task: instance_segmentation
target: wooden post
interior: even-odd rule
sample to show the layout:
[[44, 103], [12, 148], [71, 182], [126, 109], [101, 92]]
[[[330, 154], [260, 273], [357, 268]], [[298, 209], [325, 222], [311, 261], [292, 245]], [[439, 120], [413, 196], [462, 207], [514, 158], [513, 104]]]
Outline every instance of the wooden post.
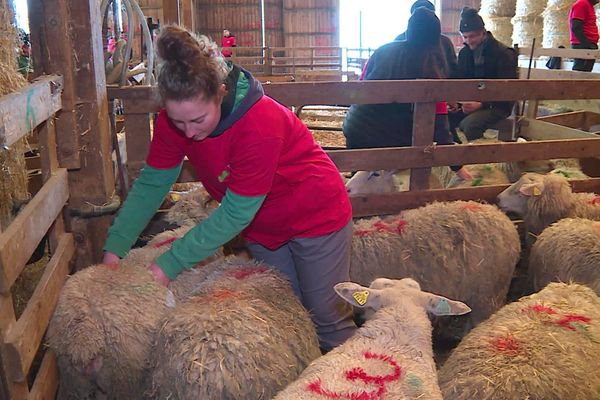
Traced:
[[[424, 146], [431, 145], [433, 142], [435, 118], [435, 111], [436, 103], [430, 102], [432, 103], [415, 103], [414, 108], [412, 146]], [[431, 168], [419, 168], [417, 169], [412, 169], [410, 179], [410, 191], [429, 189], [428, 179], [430, 174]]]
[[77, 123], [77, 104], [72, 42], [69, 28], [68, 7], [66, 2], [61, 0], [28, 0], [28, 5], [33, 57], [35, 64], [34, 72], [36, 76], [47, 74], [61, 74], [64, 78], [64, 84], [62, 96], [62, 111], [57, 118], [56, 127], [61, 134], [57, 139], [59, 150], [58, 156], [61, 166], [70, 169], [76, 169], [80, 167], [80, 155], [79, 150], [80, 146]]
[[[110, 154], [111, 150], [102, 42], [101, 36], [102, 18], [97, 0], [28, 0], [30, 21], [33, 29], [32, 36], [37, 73], [56, 73], [64, 76], [63, 111], [58, 114], [57, 125], [58, 159], [60, 166], [69, 168], [70, 208], [78, 208], [87, 203], [102, 205], [108, 202], [114, 191], [114, 179]], [[67, 229], [73, 232], [77, 245], [76, 268], [82, 268], [100, 260], [102, 247], [110, 221], [110, 215], [91, 218], [70, 218]]]

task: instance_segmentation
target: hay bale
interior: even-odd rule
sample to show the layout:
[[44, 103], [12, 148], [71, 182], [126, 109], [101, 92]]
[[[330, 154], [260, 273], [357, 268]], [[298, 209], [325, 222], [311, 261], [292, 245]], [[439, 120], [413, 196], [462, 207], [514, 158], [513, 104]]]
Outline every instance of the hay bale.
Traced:
[[222, 264], [222, 270], [210, 275], [205, 283], [197, 289], [194, 296], [179, 306], [169, 316], [161, 329], [158, 339], [157, 366], [153, 374], [153, 398], [201, 399], [270, 399], [280, 390], [296, 378], [309, 362], [320, 355], [316, 332], [308, 314], [295, 296], [288, 282], [264, 264], [231, 260]]
[[574, 282], [589, 286], [600, 296], [600, 222], [580, 218], [576, 219], [567, 218], [559, 221], [544, 230], [538, 237], [531, 250], [529, 261], [529, 272], [535, 291], [539, 290], [551, 282]]
[[145, 266], [118, 267], [114, 270], [104, 265], [95, 265], [79, 271], [67, 280], [62, 290], [56, 309], [48, 327], [47, 342], [57, 355], [60, 373], [59, 399], [81, 399], [104, 395], [111, 399], [141, 399], [148, 386], [154, 351], [153, 343], [161, 321], [167, 310], [167, 289], [155, 281], [153, 276]]
[[[479, 13], [485, 20], [485, 17], [511, 17], [515, 15], [516, 7], [516, 0], [481, 0], [481, 4]], [[486, 26], [487, 28], [487, 21]]]
[[597, 372], [600, 349], [600, 299], [591, 289], [577, 284], [569, 285], [558, 283], [551, 283], [542, 291], [505, 306], [488, 320], [478, 326], [462, 341], [439, 371], [439, 383], [445, 400], [475, 399], [498, 400], [514, 399], [551, 400], [570, 399], [577, 400], [600, 399], [600, 376]]
[[435, 203], [384, 219], [374, 218], [356, 221], [353, 238], [350, 276], [353, 281], [366, 284], [378, 277], [395, 278], [409, 277], [419, 281], [424, 290], [462, 301], [472, 308], [471, 317], [474, 324], [484, 320], [504, 304], [514, 269], [520, 253], [519, 236], [512, 222], [497, 207], [470, 201]]
[[544, 20], [540, 13], [540, 14], [532, 16], [516, 16], [511, 19], [513, 26], [512, 42], [524, 47], [531, 47], [533, 43], [533, 38], [535, 38], [538, 44], [543, 37], [543, 26]]
[[517, 0], [515, 8], [515, 16], [519, 17], [536, 16], [540, 16], [546, 7], [548, 0]]
[[505, 17], [500, 17], [486, 16], [483, 17], [485, 25], [487, 30], [492, 32], [492, 33], [496, 39], [507, 46], [512, 46], [512, 42], [513, 26], [511, 21], [512, 17], [509, 16]]
[[543, 31], [543, 48], [557, 48], [561, 45], [569, 49], [570, 45], [568, 15], [572, 2], [563, 0], [550, 0], [547, 7], [543, 13], [544, 20]]

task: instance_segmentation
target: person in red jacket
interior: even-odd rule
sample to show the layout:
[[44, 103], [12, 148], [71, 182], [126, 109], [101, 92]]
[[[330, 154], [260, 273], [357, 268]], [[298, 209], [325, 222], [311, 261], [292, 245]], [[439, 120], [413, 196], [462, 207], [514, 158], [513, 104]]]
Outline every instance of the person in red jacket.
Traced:
[[224, 57], [231, 57], [233, 51], [225, 49], [227, 48], [236, 47], [237, 45], [236, 37], [235, 36], [231, 34], [229, 30], [225, 29], [223, 32], [223, 36], [221, 42], [221, 48], [222, 48], [221, 52]]
[[[573, 49], [598, 49], [598, 44], [599, 36], [598, 27], [596, 23], [596, 17], [594, 5], [598, 4], [599, 0], [578, 0], [573, 3], [569, 13], [570, 42]], [[592, 71], [595, 63], [595, 59], [575, 59], [572, 70], [590, 72]]]
[[252, 255], [283, 273], [289, 280], [294, 291], [311, 313], [318, 332], [322, 349], [326, 351], [340, 344], [353, 334], [356, 328], [352, 318], [352, 311], [336, 294], [333, 288], [336, 283], [348, 280], [352, 235], [351, 204], [339, 172], [328, 156], [314, 140], [310, 132], [293, 112], [264, 94], [261, 84], [249, 72], [222, 59], [215, 43], [203, 36], [198, 37], [180, 26], [166, 26], [157, 39], [158, 54], [163, 61], [158, 78], [158, 90], [164, 107], [159, 114], [146, 163], [109, 231], [103, 262], [114, 265], [126, 254], [158, 208], [179, 174], [186, 156], [207, 191], [221, 204], [210, 216], [178, 240], [149, 266], [157, 281], [166, 285], [186, 268], [190, 268], [212, 255], [224, 244], [240, 233], [247, 241]]

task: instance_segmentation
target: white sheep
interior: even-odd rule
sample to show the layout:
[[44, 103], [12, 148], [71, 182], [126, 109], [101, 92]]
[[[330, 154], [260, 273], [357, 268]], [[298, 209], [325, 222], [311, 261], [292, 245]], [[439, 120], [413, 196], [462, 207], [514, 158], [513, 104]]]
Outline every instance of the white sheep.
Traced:
[[[469, 201], [435, 203], [383, 219], [378, 217], [355, 221], [352, 248], [350, 279], [364, 285], [379, 277], [397, 278], [411, 277], [419, 281], [423, 289], [465, 302], [474, 310], [463, 322], [475, 324], [487, 318], [505, 303], [507, 294], [520, 253], [520, 242], [518, 233], [511, 220], [495, 206]], [[457, 331], [453, 335], [460, 338], [465, 332]]]
[[570, 185], [566, 178], [558, 174], [544, 175], [529, 173], [524, 175], [515, 183], [498, 195], [498, 205], [503, 211], [515, 213], [524, 219], [526, 230], [535, 235], [540, 234], [544, 228], [563, 218], [570, 217], [574, 218], [578, 217], [596, 220], [600, 220], [600, 202], [598, 196], [592, 193], [573, 193]]
[[375, 311], [371, 318], [345, 343], [312, 362], [298, 379], [277, 395], [274, 400], [302, 400], [332, 398], [345, 399], [438, 399], [442, 399], [438, 385], [433, 355], [431, 334], [432, 328], [427, 312], [437, 315], [460, 315], [471, 311], [467, 305], [441, 296], [421, 291], [419, 284], [412, 279], [391, 280], [380, 277], [367, 288], [351, 282], [338, 283], [335, 287], [336, 292], [348, 302], [354, 306]]
[[565, 218], [553, 224], [544, 230], [538, 237], [531, 250], [528, 273], [531, 278], [534, 290], [540, 290], [552, 281], [568, 282], [574, 282], [587, 285], [600, 295], [600, 222], [579, 218], [575, 219]]
[[551, 283], [540, 292], [506, 305], [489, 319], [478, 326], [459, 344], [439, 371], [439, 384], [445, 400], [498, 400], [517, 399], [546, 400], [583, 400], [600, 399], [600, 376], [598, 372], [600, 348], [600, 298], [589, 288], [576, 284]]
[[[389, 193], [407, 191], [410, 189], [410, 169], [400, 170], [390, 170], [359, 171], [351, 178], [347, 181], [346, 188], [349, 195], [353, 196], [373, 194]], [[430, 188], [435, 189], [443, 188], [436, 174], [430, 174], [429, 181]]]

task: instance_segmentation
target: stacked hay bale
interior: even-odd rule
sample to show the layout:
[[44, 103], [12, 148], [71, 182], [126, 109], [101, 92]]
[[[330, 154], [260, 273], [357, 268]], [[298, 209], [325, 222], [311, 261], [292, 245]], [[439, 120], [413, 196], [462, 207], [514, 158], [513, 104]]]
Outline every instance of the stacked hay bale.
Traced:
[[492, 32], [495, 38], [506, 45], [511, 46], [513, 42], [512, 41], [513, 26], [511, 20], [515, 16], [516, 0], [482, 0], [481, 4], [480, 13], [484, 21], [487, 30]]
[[[24, 157], [25, 149], [24, 141], [20, 140], [7, 148], [3, 147], [4, 143], [0, 143], [0, 231], [4, 230], [12, 220], [16, 209], [28, 199], [26, 166]], [[17, 71], [17, 56], [18, 38], [17, 33], [12, 23], [14, 19], [14, 14], [11, 4], [8, 0], [0, 0], [0, 97], [16, 91], [27, 84], [26, 80]]]
[[571, 0], [548, 0], [547, 6], [543, 13], [544, 20], [543, 27], [543, 48], [558, 48], [559, 46], [570, 47], [568, 14], [573, 1]]
[[542, 14], [546, 6], [548, 0], [517, 0], [516, 5], [515, 15], [512, 19], [513, 26], [514, 26], [512, 38], [514, 43], [518, 44], [519, 46], [530, 47], [532, 43], [535, 37], [538, 44], [543, 36], [543, 26], [544, 20]]

